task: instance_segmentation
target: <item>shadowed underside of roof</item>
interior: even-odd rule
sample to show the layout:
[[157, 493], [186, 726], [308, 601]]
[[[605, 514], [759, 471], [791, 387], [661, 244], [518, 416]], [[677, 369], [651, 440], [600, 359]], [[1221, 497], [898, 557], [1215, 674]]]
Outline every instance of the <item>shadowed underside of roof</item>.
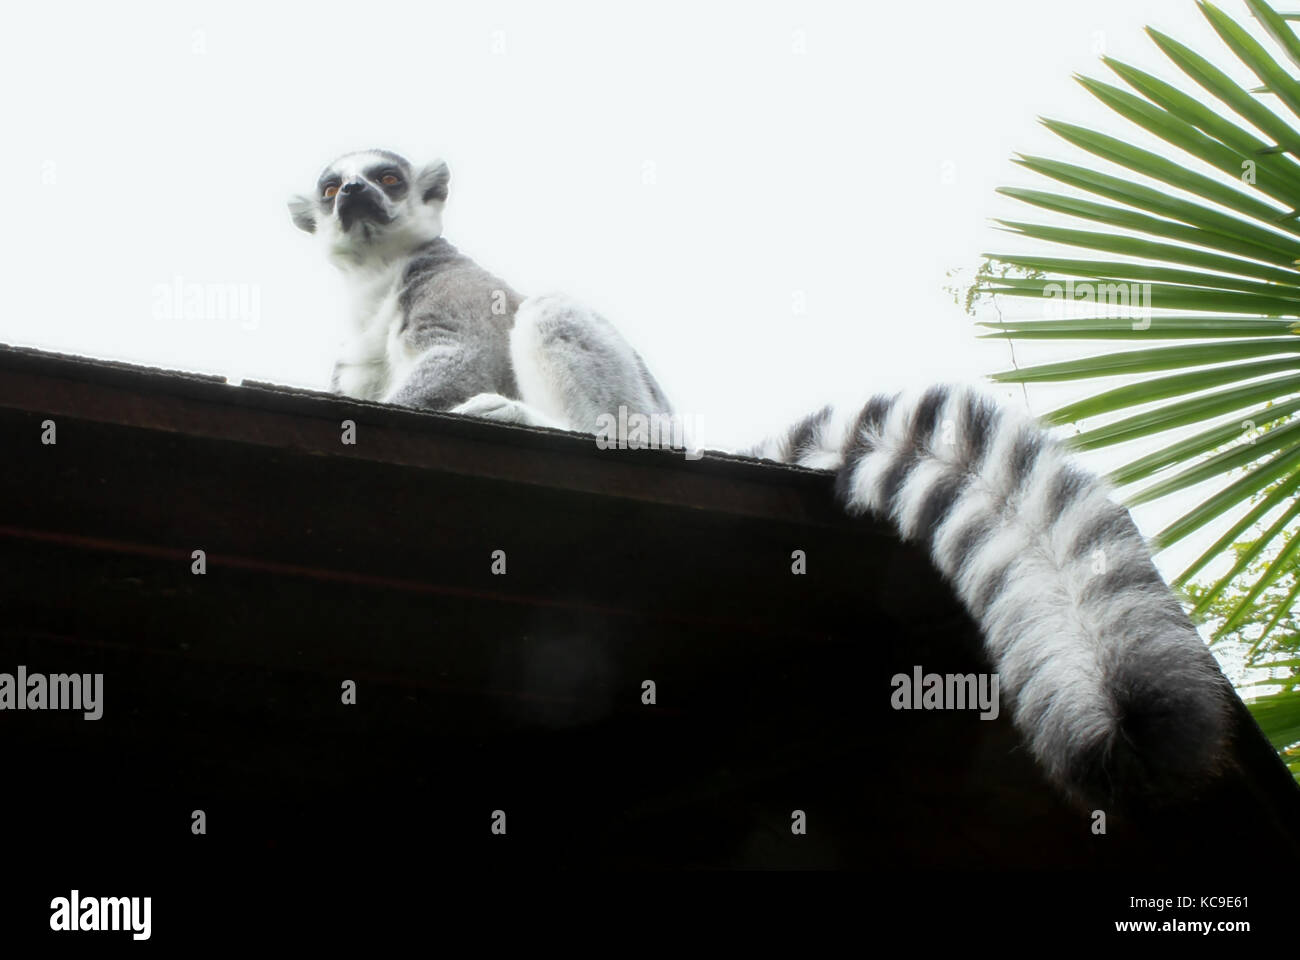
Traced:
[[[870, 520], [845, 518], [834, 502], [830, 475], [710, 453], [698, 461], [667, 451], [598, 450], [592, 438], [367, 404], [327, 395], [14, 349], [0, 350], [0, 430], [5, 460], [0, 501], [0, 671], [103, 673], [106, 705], [98, 722], [34, 711], [0, 716], [5, 752], [45, 786], [40, 795], [6, 789], [2, 813], [33, 843], [168, 857], [189, 835], [173, 828], [200, 802], [237, 851], [301, 850], [321, 843], [398, 844], [457, 865], [810, 867], [1128, 866], [1208, 857], [1238, 864], [1263, 834], [1300, 844], [1296, 787], [1239, 703], [1235, 771], [1196, 804], [1145, 823], [1114, 818], [1102, 843], [1045, 783], [1008, 722], [967, 711], [896, 711], [889, 704], [894, 674], [986, 672], [976, 630], [925, 557]], [[483, 826], [498, 808], [510, 818], [508, 849]], [[78, 806], [82, 782], [98, 784], [93, 811]], [[793, 810], [807, 813], [808, 833], [791, 833]], [[791, 574], [795, 550], [805, 553], [807, 573]], [[342, 443], [344, 420], [355, 423], [355, 444]], [[42, 443], [45, 422], [53, 421], [57, 443]], [[350, 680], [357, 703], [340, 702]], [[201, 549], [207, 572], [192, 572]]]

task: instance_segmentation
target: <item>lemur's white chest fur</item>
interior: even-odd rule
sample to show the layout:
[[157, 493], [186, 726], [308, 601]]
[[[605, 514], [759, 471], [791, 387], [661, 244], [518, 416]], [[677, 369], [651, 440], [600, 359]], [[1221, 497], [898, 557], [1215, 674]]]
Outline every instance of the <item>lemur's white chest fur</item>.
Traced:
[[397, 385], [403, 382], [418, 358], [400, 338], [404, 317], [400, 304], [400, 283], [407, 261], [402, 260], [348, 277], [351, 295], [348, 311], [348, 330], [340, 349], [337, 387], [342, 393], [362, 399], [381, 400]]

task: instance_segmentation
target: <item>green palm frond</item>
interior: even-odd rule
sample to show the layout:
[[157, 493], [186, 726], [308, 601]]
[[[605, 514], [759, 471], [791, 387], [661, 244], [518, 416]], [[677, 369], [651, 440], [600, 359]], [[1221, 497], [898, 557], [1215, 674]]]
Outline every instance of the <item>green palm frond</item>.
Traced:
[[[1180, 88], [1133, 65], [1103, 57], [1110, 78], [1076, 77], [1086, 92], [1162, 145], [1154, 151], [1117, 135], [1045, 118], [1045, 128], [1114, 172], [1032, 155], [1017, 155], [1018, 165], [1072, 191], [1003, 188], [999, 193], [1072, 222], [1067, 226], [1003, 219], [997, 224], [1014, 237], [1050, 245], [1054, 255], [985, 254], [1005, 268], [981, 287], [987, 293], [1092, 306], [1089, 315], [988, 323], [985, 336], [1015, 340], [1118, 341], [1123, 348], [1075, 360], [1020, 368], [995, 375], [1003, 383], [1039, 383], [1140, 375], [1047, 414], [1048, 423], [1065, 424], [1096, 416], [1108, 419], [1079, 433], [1073, 441], [1084, 450], [1139, 442], [1164, 444], [1116, 469], [1110, 476], [1131, 504], [1152, 501], [1207, 483], [1209, 492], [1153, 538], [1158, 550], [1225, 522], [1229, 531], [1175, 578], [1185, 588], [1218, 559], [1236, 559], [1227, 574], [1192, 592], [1197, 614], [1215, 612], [1216, 638], [1239, 631], [1248, 620], [1279, 637], [1300, 592], [1300, 445], [1300, 64], [1300, 42], [1289, 21], [1261, 0], [1244, 0], [1259, 26], [1248, 30], [1212, 3], [1197, 4], [1227, 49], [1259, 82], [1249, 89], [1174, 38], [1149, 28], [1154, 44], [1188, 81]], [[1300, 692], [1291, 686], [1261, 701], [1279, 748], [1300, 741]], [[1275, 57], [1264, 44], [1271, 41], [1283, 54]]]

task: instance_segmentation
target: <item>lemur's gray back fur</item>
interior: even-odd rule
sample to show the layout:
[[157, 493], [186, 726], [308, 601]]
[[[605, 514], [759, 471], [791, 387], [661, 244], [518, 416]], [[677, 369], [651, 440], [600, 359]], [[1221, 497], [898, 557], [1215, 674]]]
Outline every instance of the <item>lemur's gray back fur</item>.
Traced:
[[[987, 652], [1013, 705], [1014, 720], [1049, 777], [1075, 797], [1092, 802], [1146, 801], [1190, 790], [1218, 769], [1226, 735], [1230, 687], [1155, 567], [1126, 510], [1114, 503], [1101, 480], [1078, 467], [1033, 421], [997, 407], [968, 389], [937, 387], [916, 397], [879, 397], [857, 412], [822, 410], [750, 454], [839, 472], [838, 492], [847, 510], [887, 518], [903, 538], [922, 543], [983, 631]], [[595, 433], [599, 415], [671, 413], [667, 399], [638, 354], [605, 319], [565, 296], [522, 297], [440, 238], [449, 174], [440, 162], [416, 172], [396, 153], [369, 151], [340, 158], [321, 175], [315, 198], [299, 197], [290, 204], [296, 224], [320, 238], [357, 293], [353, 336], [335, 372], [335, 389], [362, 398]]]
[[1231, 688], [1152, 561], [1145, 540], [1102, 480], [1072, 463], [1067, 451], [1032, 420], [1000, 407], [968, 388], [936, 386], [919, 395], [879, 396], [855, 413], [823, 409], [751, 451], [749, 455], [838, 471], [837, 493], [848, 510], [888, 519], [904, 539], [921, 543], [982, 629], [988, 655], [1013, 706], [1013, 719], [1048, 775], [1078, 799], [1092, 803], [1156, 802], [1189, 792], [1216, 772], [1224, 752]]

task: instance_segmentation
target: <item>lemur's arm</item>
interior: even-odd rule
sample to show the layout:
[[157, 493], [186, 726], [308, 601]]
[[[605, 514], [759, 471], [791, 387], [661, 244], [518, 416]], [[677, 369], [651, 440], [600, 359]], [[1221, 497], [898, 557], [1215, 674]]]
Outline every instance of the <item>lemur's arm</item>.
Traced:
[[522, 298], [506, 284], [441, 240], [429, 245], [406, 265], [396, 305], [403, 318], [396, 334], [403, 360], [389, 360], [395, 364], [383, 398], [387, 402], [445, 412], [480, 393], [495, 393], [518, 399], [518, 391], [510, 360], [509, 340], [513, 317]]
[[429, 348], [399, 381], [392, 384], [384, 400], [389, 403], [436, 411], [448, 411], [477, 394], [498, 392], [501, 388], [501, 371], [494, 371], [491, 355], [474, 342], [455, 344], [439, 344]]

